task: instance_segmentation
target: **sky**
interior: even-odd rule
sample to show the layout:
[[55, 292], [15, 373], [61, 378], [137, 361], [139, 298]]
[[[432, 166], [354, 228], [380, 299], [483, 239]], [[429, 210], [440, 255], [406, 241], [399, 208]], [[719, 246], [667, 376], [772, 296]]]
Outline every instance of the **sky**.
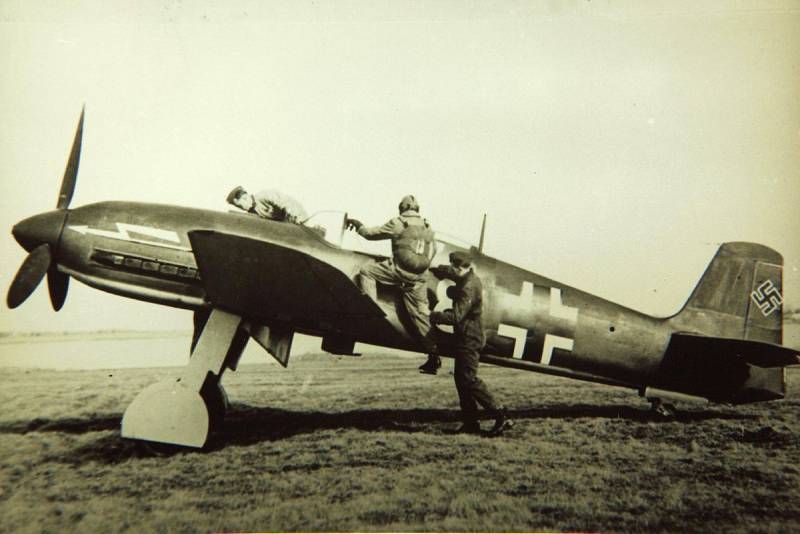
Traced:
[[[799, 2], [436, 1], [126, 2], [0, 1], [0, 188], [0, 286], [6, 290], [26, 254], [11, 237], [11, 226], [25, 217], [54, 208], [80, 109], [86, 105], [82, 158], [73, 207], [105, 200], [156, 202], [227, 211], [224, 197], [233, 186], [277, 188], [303, 201], [307, 211], [343, 210], [369, 224], [379, 224], [395, 214], [400, 197], [414, 193], [434, 228], [477, 244], [483, 213], [488, 214], [485, 253], [657, 317], [679, 310], [721, 242], [751, 240], [777, 249], [785, 258], [784, 295], [787, 306], [800, 306], [800, 10]], [[191, 328], [190, 313], [105, 294], [73, 281], [63, 311], [52, 312], [44, 283], [18, 310], [0, 309], [0, 331]]]

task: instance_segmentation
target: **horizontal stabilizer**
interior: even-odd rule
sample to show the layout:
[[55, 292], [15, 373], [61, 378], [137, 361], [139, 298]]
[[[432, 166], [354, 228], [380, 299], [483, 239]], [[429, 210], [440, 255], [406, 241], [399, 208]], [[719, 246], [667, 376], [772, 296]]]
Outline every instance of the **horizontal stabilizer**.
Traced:
[[702, 336], [690, 334], [676, 333], [671, 336], [670, 346], [678, 344], [685, 348], [689, 348], [700, 357], [704, 356], [711, 357], [717, 355], [723, 358], [734, 358], [761, 367], [781, 367], [800, 364], [800, 352], [780, 345], [755, 341], [738, 339]]
[[715, 402], [743, 403], [779, 399], [785, 397], [785, 366], [800, 363], [798, 351], [770, 343], [748, 340], [679, 333], [673, 333], [660, 366], [649, 385], [659, 388], [705, 398]]

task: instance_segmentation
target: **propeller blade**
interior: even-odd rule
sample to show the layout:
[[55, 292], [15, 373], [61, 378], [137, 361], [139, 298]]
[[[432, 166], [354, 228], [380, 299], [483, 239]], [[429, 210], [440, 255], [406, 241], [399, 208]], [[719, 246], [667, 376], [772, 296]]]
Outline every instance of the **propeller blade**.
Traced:
[[38, 285], [48, 270], [51, 262], [51, 254], [49, 245], [45, 243], [32, 250], [19, 269], [9, 289], [7, 296], [7, 304], [9, 308], [16, 308], [26, 300]]
[[48, 279], [48, 287], [52, 306], [55, 311], [59, 311], [62, 307], [66, 298], [69, 282], [69, 277], [68, 275], [57, 270], [54, 264], [49, 269], [47, 273]]
[[75, 189], [80, 158], [85, 107], [82, 110], [73, 143], [70, 155], [65, 171], [57, 203], [57, 209], [67, 209], [70, 203]]

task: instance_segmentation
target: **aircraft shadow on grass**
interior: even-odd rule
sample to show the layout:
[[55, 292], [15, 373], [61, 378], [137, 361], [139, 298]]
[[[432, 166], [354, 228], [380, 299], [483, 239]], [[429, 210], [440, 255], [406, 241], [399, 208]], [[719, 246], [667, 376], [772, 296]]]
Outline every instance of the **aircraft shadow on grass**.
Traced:
[[[237, 405], [227, 415], [223, 432], [225, 443], [244, 444], [284, 439], [296, 435], [323, 430], [354, 429], [368, 431], [452, 433], [461, 421], [459, 410], [435, 409], [364, 409], [339, 413], [317, 412], [296, 412], [277, 409]], [[664, 421], [649, 410], [626, 406], [599, 406], [584, 404], [517, 409], [508, 410], [508, 416], [519, 422], [538, 419], [570, 419], [583, 418], [622, 419], [645, 422]], [[672, 421], [687, 422], [721, 419], [748, 419], [752, 416], [739, 413], [715, 412], [683, 412]]]
[[[361, 409], [338, 413], [310, 411], [295, 411], [235, 404], [229, 410], [222, 428], [203, 450], [209, 452], [223, 449], [231, 445], [247, 445], [285, 439], [297, 435], [326, 430], [355, 429], [366, 431], [446, 434], [454, 432], [460, 420], [460, 411], [451, 409]], [[586, 418], [627, 420], [633, 422], [674, 422], [687, 423], [718, 420], [755, 420], [757, 415], [720, 411], [679, 412], [674, 419], [661, 419], [650, 410], [631, 406], [575, 404], [509, 410], [508, 415], [517, 422], [542, 419], [573, 419]], [[115, 432], [54, 459], [68, 463], [79, 463], [91, 460], [103, 463], [117, 463], [132, 457], [157, 455], [168, 456], [190, 450], [172, 446], [143, 448], [140, 442], [121, 441]], [[30, 432], [57, 432], [71, 434], [85, 434], [119, 429], [121, 414], [110, 414], [98, 417], [95, 413], [84, 416], [59, 419], [38, 419], [0, 424], [0, 434], [26, 434]]]
[[[240, 404], [234, 404], [228, 413], [221, 433], [227, 435], [237, 443], [281, 439], [318, 430], [351, 428], [369, 431], [397, 431], [414, 432], [431, 431], [430, 425], [436, 423], [459, 423], [459, 410], [435, 409], [363, 409], [341, 412], [294, 411]], [[575, 419], [579, 418], [618, 419], [647, 422], [680, 422], [685, 423], [709, 420], [737, 420], [754, 419], [757, 415], [717, 411], [705, 411], [679, 412], [673, 419], [665, 419], [646, 409], [629, 406], [604, 406], [585, 404], [574, 404], [508, 410], [508, 416], [518, 421], [532, 419]], [[73, 434], [80, 434], [118, 429], [122, 414], [108, 414], [104, 416], [88, 414], [84, 417], [68, 417], [60, 419], [37, 418], [30, 421], [14, 421], [0, 424], [0, 434], [25, 434], [31, 432], [59, 432]], [[442, 432], [447, 433], [447, 429], [437, 429]]]

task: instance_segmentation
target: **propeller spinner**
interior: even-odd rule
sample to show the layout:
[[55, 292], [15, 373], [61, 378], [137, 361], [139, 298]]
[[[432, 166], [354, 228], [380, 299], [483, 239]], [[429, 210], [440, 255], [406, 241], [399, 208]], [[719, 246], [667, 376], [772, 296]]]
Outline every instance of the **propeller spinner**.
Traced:
[[24, 302], [37, 287], [46, 273], [52, 307], [57, 311], [63, 306], [68, 289], [69, 277], [58, 270], [54, 257], [67, 216], [69, 206], [75, 189], [80, 158], [85, 108], [80, 116], [70, 155], [61, 184], [56, 210], [33, 216], [18, 223], [11, 231], [20, 245], [30, 252], [19, 269], [9, 289], [7, 296], [7, 305], [11, 308], [15, 308]]

